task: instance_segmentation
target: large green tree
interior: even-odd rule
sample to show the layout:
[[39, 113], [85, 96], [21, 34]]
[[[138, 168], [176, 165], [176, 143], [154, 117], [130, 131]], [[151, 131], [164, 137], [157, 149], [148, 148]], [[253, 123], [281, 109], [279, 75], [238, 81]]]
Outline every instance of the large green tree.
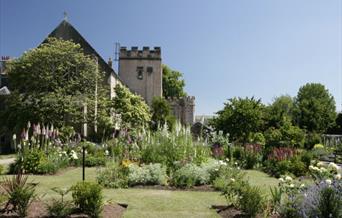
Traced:
[[[82, 109], [85, 102], [89, 105], [94, 104], [95, 94], [95, 87], [98, 83], [99, 95], [106, 92], [102, 91], [103, 77], [102, 73], [96, 73], [96, 65], [93, 58], [84, 54], [81, 46], [70, 41], [66, 41], [50, 37], [47, 41], [36, 48], [24, 53], [22, 56], [10, 63], [8, 72], [9, 76], [9, 82], [12, 93], [6, 101], [7, 109], [0, 111], [0, 119], [10, 128], [17, 127], [21, 128], [29, 121], [33, 122], [52, 123], [56, 126], [61, 126], [71, 124], [79, 124], [84, 122]], [[88, 107], [88, 113], [91, 113], [92, 108]]]
[[293, 120], [294, 104], [293, 98], [291, 96], [287, 95], [281, 95], [283, 96], [276, 97], [271, 105], [270, 105], [266, 108], [266, 112], [267, 126], [270, 127], [274, 127], [278, 128], [281, 126], [284, 119], [288, 119], [291, 121]]
[[324, 85], [317, 83], [308, 83], [300, 88], [297, 95], [295, 102], [296, 108], [296, 121], [301, 128], [305, 129], [310, 132], [324, 133], [329, 127], [333, 126], [336, 118], [336, 112], [335, 101], [333, 97], [325, 87]]
[[169, 102], [164, 98], [162, 97], [154, 97], [151, 105], [152, 117], [151, 122], [152, 120], [152, 128], [156, 130], [159, 126], [163, 126], [166, 122], [171, 129], [175, 120], [175, 117], [171, 114], [171, 110]]
[[185, 84], [185, 82], [183, 78], [182, 79], [183, 76], [181, 72], [172, 70], [172, 69], [165, 65], [163, 65], [163, 75], [162, 79], [163, 91], [163, 95], [165, 98], [170, 97], [181, 97], [186, 96], [186, 94], [184, 90]]
[[263, 124], [264, 105], [262, 104], [260, 99], [258, 100], [251, 98], [234, 98], [230, 99], [224, 104], [224, 108], [217, 112], [217, 117], [213, 119], [212, 124], [216, 130], [221, 130], [225, 133], [229, 133], [232, 140], [241, 142], [246, 143], [250, 134], [258, 132], [262, 128]]
[[132, 93], [125, 87], [121, 85], [117, 85], [115, 88], [116, 95], [113, 100], [113, 104], [114, 112], [118, 115], [121, 122], [122, 127], [137, 128], [142, 128], [148, 125], [151, 119], [150, 109], [141, 96]]

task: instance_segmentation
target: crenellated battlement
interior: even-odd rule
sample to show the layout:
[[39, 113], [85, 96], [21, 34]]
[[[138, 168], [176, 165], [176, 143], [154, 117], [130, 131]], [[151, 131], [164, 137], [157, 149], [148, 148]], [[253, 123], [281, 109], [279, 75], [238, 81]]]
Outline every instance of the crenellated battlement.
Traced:
[[148, 47], [143, 47], [140, 51], [138, 47], [131, 47], [131, 49], [130, 50], [125, 47], [121, 47], [120, 50], [119, 58], [122, 59], [160, 59], [161, 61], [161, 48], [159, 47], [155, 47], [152, 49], [151, 49]]
[[168, 97], [167, 100], [171, 103], [179, 104], [182, 103], [185, 105], [194, 105], [195, 103], [195, 96], [187, 96], [183, 97]]
[[173, 116], [174, 115], [184, 124], [193, 124], [194, 120], [195, 108], [195, 97], [193, 96], [186, 96], [184, 97], [168, 97], [167, 100], [169, 103], [173, 112]]

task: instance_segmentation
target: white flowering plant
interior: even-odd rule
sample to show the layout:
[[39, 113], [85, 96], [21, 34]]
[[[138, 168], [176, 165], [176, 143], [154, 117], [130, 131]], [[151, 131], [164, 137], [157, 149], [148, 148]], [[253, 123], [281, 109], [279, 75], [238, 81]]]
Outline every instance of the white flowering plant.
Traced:
[[315, 165], [310, 165], [309, 168], [310, 173], [314, 179], [314, 180], [320, 182], [318, 181], [336, 179], [338, 180], [341, 179], [341, 167], [334, 163], [327, 163], [319, 162]]

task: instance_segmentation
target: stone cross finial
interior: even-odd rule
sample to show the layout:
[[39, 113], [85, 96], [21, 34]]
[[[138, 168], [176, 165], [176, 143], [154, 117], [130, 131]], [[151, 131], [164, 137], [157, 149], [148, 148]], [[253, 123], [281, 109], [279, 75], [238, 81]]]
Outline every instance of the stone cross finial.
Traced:
[[67, 12], [65, 10], [63, 14], [64, 14], [64, 21], [68, 21], [68, 19]]

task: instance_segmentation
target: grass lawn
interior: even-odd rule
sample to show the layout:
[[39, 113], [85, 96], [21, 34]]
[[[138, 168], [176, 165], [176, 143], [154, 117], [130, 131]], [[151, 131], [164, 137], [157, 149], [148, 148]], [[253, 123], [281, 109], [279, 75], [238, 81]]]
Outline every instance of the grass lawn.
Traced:
[[[215, 211], [210, 209], [210, 206], [214, 204], [226, 204], [224, 197], [218, 192], [177, 191], [156, 190], [148, 189], [137, 189], [131, 188], [129, 189], [105, 189], [103, 192], [106, 200], [121, 203], [126, 203], [129, 205], [127, 210], [124, 215], [126, 217], [206, 217], [218, 217]], [[39, 183], [37, 190], [38, 195], [44, 198], [49, 198], [57, 196], [50, 188], [56, 187], [67, 188], [74, 184], [82, 179], [82, 168], [70, 168], [53, 176], [30, 176], [30, 180]], [[253, 170], [246, 170], [247, 177], [252, 185], [258, 185], [267, 194], [269, 190], [269, 186], [273, 186], [277, 185], [277, 179], [269, 177], [267, 174]], [[86, 168], [86, 181], [95, 181], [96, 173], [96, 168]], [[68, 198], [71, 198], [69, 194]]]

